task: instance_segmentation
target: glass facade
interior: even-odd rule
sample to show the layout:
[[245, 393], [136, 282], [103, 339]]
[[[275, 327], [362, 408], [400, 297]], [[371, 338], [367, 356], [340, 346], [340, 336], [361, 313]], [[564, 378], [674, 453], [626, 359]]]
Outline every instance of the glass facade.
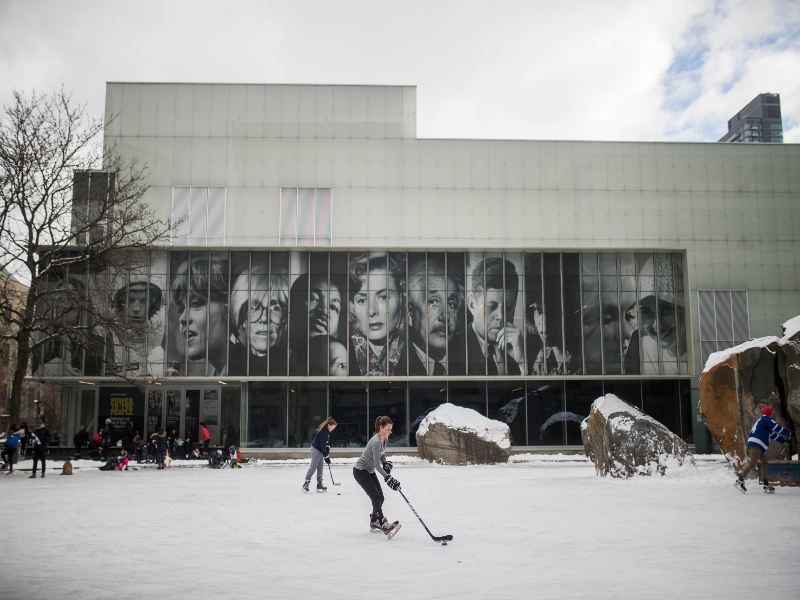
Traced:
[[442, 403], [447, 402], [473, 409], [482, 415], [509, 424], [512, 446], [544, 446], [581, 445], [580, 423], [589, 413], [592, 402], [603, 394], [614, 393], [658, 420], [675, 433], [691, 443], [692, 437], [689, 380], [563, 380], [547, 379], [460, 381], [445, 382], [362, 380], [315, 382], [259, 381], [250, 383], [247, 413], [249, 438], [241, 441], [244, 447], [257, 448], [309, 447], [317, 427], [329, 414], [339, 424], [331, 439], [332, 447], [364, 447], [372, 435], [374, 421], [378, 416], [389, 415], [395, 427], [387, 445], [397, 447], [416, 446], [415, 433], [425, 416]]

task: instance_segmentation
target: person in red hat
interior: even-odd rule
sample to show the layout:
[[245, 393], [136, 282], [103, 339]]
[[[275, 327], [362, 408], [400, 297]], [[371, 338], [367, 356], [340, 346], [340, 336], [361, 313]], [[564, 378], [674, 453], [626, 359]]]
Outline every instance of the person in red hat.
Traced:
[[764, 407], [761, 416], [752, 427], [748, 440], [748, 446], [750, 454], [748, 462], [740, 472], [737, 481], [733, 484], [743, 493], [747, 492], [744, 480], [759, 460], [762, 465], [762, 480], [765, 493], [774, 493], [774, 487], [770, 485], [767, 476], [768, 462], [766, 454], [771, 439], [788, 444], [792, 435], [791, 431], [781, 426], [772, 419], [772, 411], [771, 407]]

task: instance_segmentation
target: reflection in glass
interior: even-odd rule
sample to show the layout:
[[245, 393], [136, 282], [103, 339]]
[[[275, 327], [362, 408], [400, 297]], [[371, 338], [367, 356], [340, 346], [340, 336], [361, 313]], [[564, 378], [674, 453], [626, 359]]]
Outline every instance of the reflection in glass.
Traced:
[[286, 447], [287, 443], [286, 425], [287, 421], [286, 415], [288, 383], [284, 382], [262, 382], [250, 382], [248, 393], [248, 437], [246, 447]]
[[416, 433], [422, 421], [428, 413], [443, 403], [447, 402], [447, 384], [443, 382], [429, 382], [409, 382], [409, 446], [416, 447]]
[[392, 419], [393, 425], [392, 432], [387, 442], [387, 446], [409, 446], [409, 441], [406, 426], [406, 382], [399, 382], [369, 381], [369, 423], [374, 425], [377, 418], [381, 416], [387, 416]]
[[448, 383], [448, 401], [453, 404], [475, 410], [481, 415], [486, 416], [487, 412], [486, 397], [486, 381], [479, 381], [475, 382], [467, 381], [453, 381]]
[[580, 424], [589, 414], [593, 402], [603, 395], [603, 381], [565, 381], [565, 404], [564, 421], [566, 425], [566, 445], [582, 445]]
[[488, 418], [509, 424], [511, 444], [519, 446], [527, 445], [526, 424], [525, 381], [520, 381], [492, 382], [487, 389]]
[[336, 420], [338, 424], [331, 438], [331, 447], [364, 447], [372, 435], [373, 426], [368, 421], [368, 382], [348, 382], [333, 382], [329, 383], [330, 405], [330, 415]]
[[292, 382], [289, 389], [288, 418], [289, 447], [309, 447], [320, 423], [327, 417], [327, 382]]
[[559, 445], [564, 444], [565, 436], [565, 428], [564, 423], [566, 415], [563, 408], [562, 391], [563, 382], [526, 381], [527, 390], [528, 445]]

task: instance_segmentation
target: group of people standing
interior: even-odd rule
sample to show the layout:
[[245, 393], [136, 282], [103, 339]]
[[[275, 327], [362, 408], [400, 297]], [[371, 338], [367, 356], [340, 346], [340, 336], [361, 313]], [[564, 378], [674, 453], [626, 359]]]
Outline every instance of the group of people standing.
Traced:
[[25, 421], [18, 429], [14, 423], [10, 425], [1, 455], [3, 462], [2, 468], [7, 475], [12, 473], [16, 454], [27, 447], [32, 449], [33, 466], [32, 473], [28, 478], [37, 478], [36, 474], [39, 463], [41, 463], [41, 477], [45, 478], [47, 447], [52, 437], [43, 420], [36, 429], [31, 431]]

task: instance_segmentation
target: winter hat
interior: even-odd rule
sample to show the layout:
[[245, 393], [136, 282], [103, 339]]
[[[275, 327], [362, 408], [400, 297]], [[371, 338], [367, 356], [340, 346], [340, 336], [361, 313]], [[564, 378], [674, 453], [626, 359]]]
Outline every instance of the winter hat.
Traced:
[[762, 415], [767, 416], [772, 416], [772, 409], [769, 407], [764, 407], [764, 408], [762, 411]]

